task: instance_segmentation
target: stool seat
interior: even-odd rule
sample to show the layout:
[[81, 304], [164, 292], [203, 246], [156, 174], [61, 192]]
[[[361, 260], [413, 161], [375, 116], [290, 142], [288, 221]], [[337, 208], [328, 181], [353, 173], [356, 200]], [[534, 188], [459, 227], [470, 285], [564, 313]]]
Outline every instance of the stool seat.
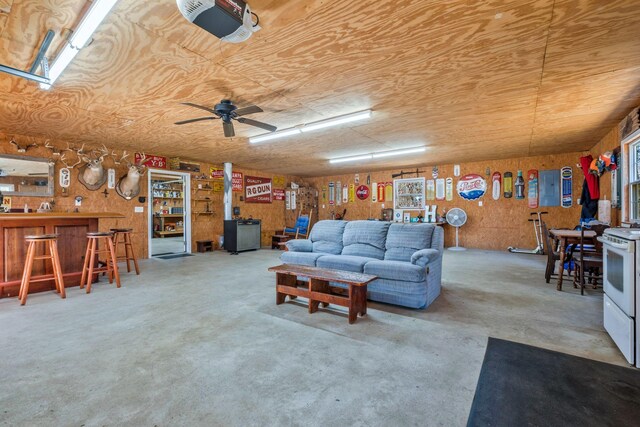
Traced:
[[111, 237], [113, 234], [113, 232], [88, 232], [86, 233], [87, 237]]
[[48, 240], [55, 239], [60, 235], [56, 234], [44, 234], [40, 235], [26, 235], [24, 236], [25, 240]]
[[122, 233], [129, 232], [133, 232], [133, 229], [131, 228], [111, 228], [110, 231], [114, 233], [118, 233], [118, 232]]

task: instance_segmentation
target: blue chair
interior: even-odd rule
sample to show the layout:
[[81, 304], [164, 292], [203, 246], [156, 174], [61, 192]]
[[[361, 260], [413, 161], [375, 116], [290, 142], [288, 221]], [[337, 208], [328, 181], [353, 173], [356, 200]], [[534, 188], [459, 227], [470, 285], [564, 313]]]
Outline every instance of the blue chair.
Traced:
[[294, 227], [285, 227], [282, 234], [289, 236], [294, 236], [293, 239], [304, 238], [308, 238], [309, 233], [311, 228], [311, 222], [312, 214], [313, 210], [311, 210], [308, 215], [304, 215], [300, 214], [297, 219]]

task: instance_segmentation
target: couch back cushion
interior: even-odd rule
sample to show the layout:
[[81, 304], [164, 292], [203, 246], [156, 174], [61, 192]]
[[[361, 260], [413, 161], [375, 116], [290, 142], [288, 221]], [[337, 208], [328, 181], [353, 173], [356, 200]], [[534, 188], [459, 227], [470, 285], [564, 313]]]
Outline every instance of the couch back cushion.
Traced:
[[313, 245], [313, 252], [318, 252], [339, 255], [343, 248], [343, 234], [347, 221], [323, 220], [316, 223], [311, 230], [310, 239]]
[[342, 255], [352, 255], [380, 259], [384, 259], [385, 251], [385, 243], [390, 223], [378, 221], [349, 221], [344, 229]]
[[412, 254], [418, 250], [422, 249], [431, 248], [433, 232], [436, 226], [432, 224], [391, 224], [388, 231], [386, 242], [386, 251], [384, 257], [385, 260], [402, 261], [410, 262]]

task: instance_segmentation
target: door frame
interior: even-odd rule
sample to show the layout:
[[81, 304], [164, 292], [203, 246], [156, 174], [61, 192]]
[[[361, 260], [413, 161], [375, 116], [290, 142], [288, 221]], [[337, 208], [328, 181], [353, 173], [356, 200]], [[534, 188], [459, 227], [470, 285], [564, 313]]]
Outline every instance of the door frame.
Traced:
[[153, 258], [152, 251], [153, 227], [153, 195], [151, 174], [156, 173], [166, 175], [171, 175], [183, 178], [185, 182], [184, 189], [183, 205], [184, 219], [183, 233], [185, 245], [185, 253], [189, 254], [192, 253], [191, 236], [191, 174], [188, 172], [171, 171], [163, 169], [155, 169], [148, 169], [147, 179], [148, 201], [147, 205], [148, 215], [148, 248], [149, 258]]

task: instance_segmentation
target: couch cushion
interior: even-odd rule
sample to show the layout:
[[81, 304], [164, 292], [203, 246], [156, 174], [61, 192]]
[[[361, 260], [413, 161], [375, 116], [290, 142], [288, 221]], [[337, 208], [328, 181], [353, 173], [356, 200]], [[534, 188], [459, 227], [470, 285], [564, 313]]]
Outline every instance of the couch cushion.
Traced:
[[425, 281], [426, 277], [426, 272], [425, 268], [420, 267], [409, 262], [397, 261], [385, 261], [372, 261], [367, 263], [364, 267], [364, 273], [378, 276], [379, 278], [398, 281], [421, 282]]
[[282, 253], [280, 258], [283, 263], [292, 264], [296, 264], [310, 266], [316, 266], [317, 259], [327, 254], [322, 253], [302, 252], [292, 252], [288, 251]]
[[410, 262], [412, 254], [418, 250], [431, 247], [431, 243], [433, 232], [435, 228], [435, 224], [391, 224], [388, 231], [385, 245], [386, 249], [384, 260], [401, 261]]
[[327, 254], [340, 254], [343, 248], [343, 233], [346, 225], [346, 221], [324, 220], [316, 223], [313, 227], [309, 237], [313, 244], [313, 252], [318, 252]]
[[341, 270], [355, 272], [362, 272], [365, 264], [376, 259], [367, 257], [343, 255], [326, 255], [319, 258], [316, 263], [318, 267]]
[[344, 247], [341, 253], [345, 255], [359, 256], [380, 259], [384, 258], [385, 250], [385, 242], [390, 223], [378, 221], [349, 221], [344, 229], [343, 242]]

